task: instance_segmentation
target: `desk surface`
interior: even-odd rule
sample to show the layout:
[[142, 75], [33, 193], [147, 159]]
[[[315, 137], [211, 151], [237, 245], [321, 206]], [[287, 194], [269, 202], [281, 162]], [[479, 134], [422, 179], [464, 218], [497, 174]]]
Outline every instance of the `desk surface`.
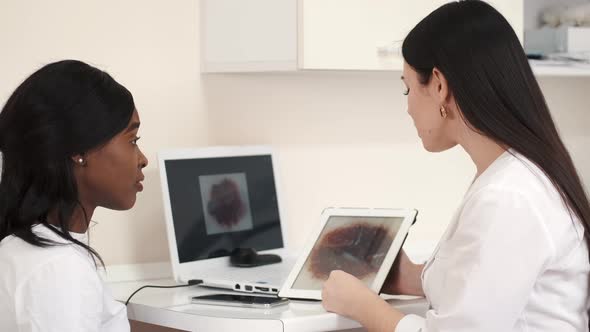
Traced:
[[[146, 288], [134, 295], [128, 307], [128, 314], [130, 319], [152, 324], [190, 331], [217, 331], [224, 330], [245, 332], [246, 331], [268, 332], [281, 331], [296, 331], [300, 332], [311, 331], [331, 331], [357, 328], [361, 326], [356, 322], [333, 313], [326, 312], [320, 302], [290, 300], [290, 304], [271, 309], [257, 309], [191, 304], [189, 297], [214, 293], [223, 293], [223, 291], [194, 286], [184, 288], [162, 289]], [[174, 281], [171, 279], [112, 283], [108, 284], [116, 299], [124, 302], [132, 292], [144, 285], [175, 285]], [[427, 309], [425, 299], [408, 297], [398, 297], [387, 301], [403, 312], [423, 315]]]

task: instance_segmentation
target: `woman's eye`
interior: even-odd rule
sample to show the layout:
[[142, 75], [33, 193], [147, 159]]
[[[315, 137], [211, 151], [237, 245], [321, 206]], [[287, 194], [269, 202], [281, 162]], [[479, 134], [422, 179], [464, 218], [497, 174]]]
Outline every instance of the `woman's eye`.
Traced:
[[411, 89], [407, 88], [403, 91], [403, 95], [407, 95], [406, 96], [409, 94], [410, 90]]
[[142, 137], [137, 137], [135, 138], [131, 141], [133, 145], [137, 145], [138, 140]]

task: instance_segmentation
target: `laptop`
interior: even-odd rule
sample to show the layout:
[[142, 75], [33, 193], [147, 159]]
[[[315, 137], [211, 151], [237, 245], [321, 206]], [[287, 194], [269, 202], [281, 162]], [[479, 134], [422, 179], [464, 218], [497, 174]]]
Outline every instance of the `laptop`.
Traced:
[[[267, 146], [242, 146], [238, 147], [210, 147], [161, 151], [158, 156], [168, 242], [173, 275], [177, 282], [184, 283], [195, 279], [203, 281], [201, 285], [238, 291], [268, 294], [277, 294], [297, 259], [286, 248], [285, 225], [282, 216], [276, 169], [271, 148]], [[235, 267], [230, 264], [230, 255], [236, 248], [252, 248], [260, 254], [278, 254], [283, 262], [255, 267]]]

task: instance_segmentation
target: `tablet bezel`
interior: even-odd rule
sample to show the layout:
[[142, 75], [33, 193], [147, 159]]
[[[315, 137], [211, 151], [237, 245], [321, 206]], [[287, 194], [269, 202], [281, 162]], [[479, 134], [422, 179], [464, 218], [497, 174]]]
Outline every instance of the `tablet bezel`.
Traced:
[[308, 238], [303, 249], [280, 291], [278, 296], [287, 298], [302, 299], [321, 300], [321, 290], [305, 290], [292, 288], [298, 276], [320, 236], [328, 220], [333, 216], [356, 217], [360, 218], [367, 217], [402, 217], [403, 221], [373, 281], [369, 288], [378, 293], [380, 290], [401, 248], [411, 226], [415, 221], [417, 213], [416, 209], [381, 209], [359, 208], [328, 208], [323, 211], [321, 215], [321, 221]]

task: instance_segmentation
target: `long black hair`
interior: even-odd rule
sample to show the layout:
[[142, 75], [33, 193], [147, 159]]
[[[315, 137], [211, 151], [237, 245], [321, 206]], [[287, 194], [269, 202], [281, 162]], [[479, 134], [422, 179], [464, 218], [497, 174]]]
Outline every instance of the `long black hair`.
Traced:
[[590, 205], [586, 193], [570, 156], [559, 135], [543, 95], [525, 55], [517, 36], [505, 18], [490, 5], [482, 1], [468, 0], [445, 4], [423, 19], [407, 36], [402, 47], [403, 56], [407, 64], [417, 71], [421, 84], [427, 84], [435, 67], [443, 73], [454, 96], [462, 117], [470, 127], [501, 145], [511, 148], [537, 165], [548, 177], [559, 192], [564, 202], [583, 224], [587, 242], [590, 241], [588, 234], [590, 227]]
[[[105, 72], [79, 61], [65, 60], [46, 65], [26, 79], [9, 98], [0, 114], [0, 149], [3, 159], [0, 186], [0, 241], [11, 234], [35, 246], [44, 247], [57, 244], [49, 239], [40, 237], [31, 230], [35, 224], [44, 224], [61, 237], [86, 249], [104, 265], [98, 253], [88, 246], [72, 237], [69, 232], [71, 218], [76, 208], [81, 208], [88, 226], [88, 217], [79, 200], [72, 157], [105, 144], [128, 125], [135, 108], [132, 94]], [[50, 227], [47, 220], [48, 213], [56, 213], [59, 228]]]

